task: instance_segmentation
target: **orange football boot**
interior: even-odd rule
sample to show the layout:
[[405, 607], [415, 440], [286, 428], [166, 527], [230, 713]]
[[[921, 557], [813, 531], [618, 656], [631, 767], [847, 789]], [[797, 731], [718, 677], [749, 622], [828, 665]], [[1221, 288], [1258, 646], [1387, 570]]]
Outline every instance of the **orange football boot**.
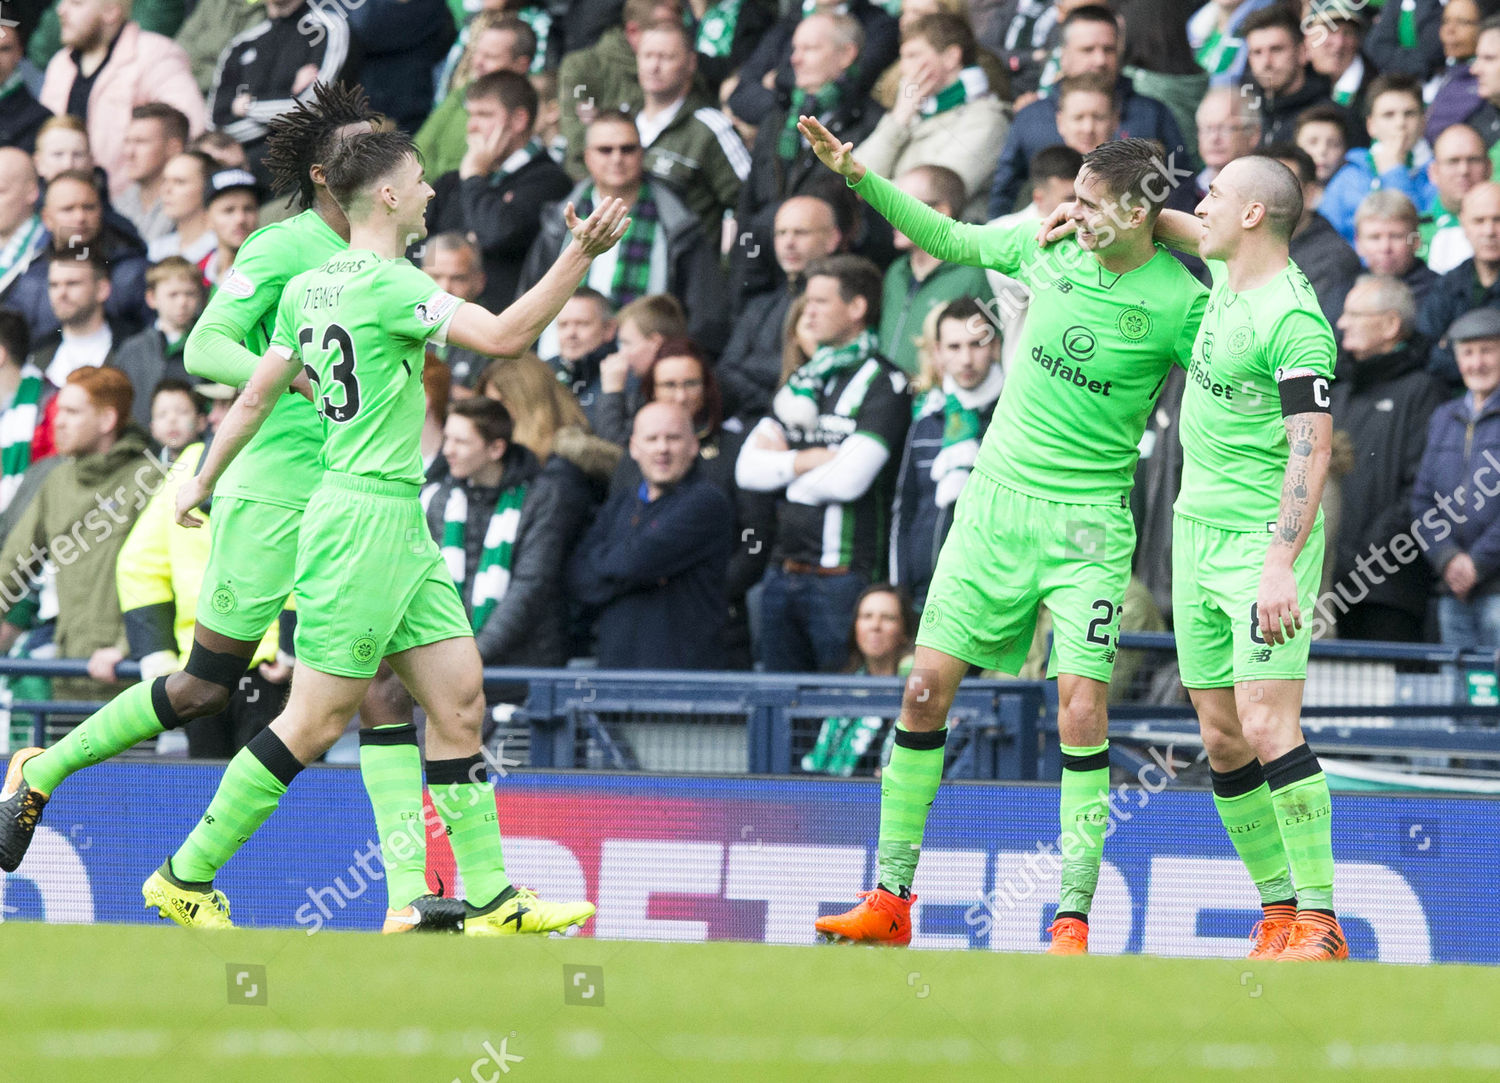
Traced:
[[1087, 923], [1075, 918], [1063, 918], [1055, 921], [1047, 930], [1053, 940], [1047, 949], [1046, 954], [1063, 955], [1087, 954], [1088, 927]]
[[904, 947], [910, 943], [912, 932], [910, 910], [917, 896], [905, 899], [878, 886], [875, 890], [859, 893], [860, 904], [845, 913], [820, 917], [814, 925], [822, 941], [836, 943], [861, 943]]
[[1278, 904], [1263, 907], [1263, 919], [1254, 926], [1251, 933], [1252, 947], [1246, 958], [1253, 959], [1275, 959], [1284, 948], [1296, 919], [1295, 906]]
[[1348, 960], [1347, 944], [1337, 919], [1324, 914], [1307, 911], [1300, 911], [1289, 935], [1285, 948], [1276, 958], [1282, 961]]

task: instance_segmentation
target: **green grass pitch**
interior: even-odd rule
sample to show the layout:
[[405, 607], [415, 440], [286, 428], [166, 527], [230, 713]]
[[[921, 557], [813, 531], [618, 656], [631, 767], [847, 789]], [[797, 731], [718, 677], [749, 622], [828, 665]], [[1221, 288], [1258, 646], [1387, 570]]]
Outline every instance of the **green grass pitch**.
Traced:
[[6, 925], [0, 929], [0, 1080], [318, 1083], [675, 1080], [955, 1080], [1436, 1079], [1500, 1078], [1500, 968], [1277, 964], [1122, 957], [1077, 958], [839, 947], [797, 948], [735, 943], [675, 944], [536, 938], [479, 941], [453, 937], [250, 931], [208, 934], [170, 927]]

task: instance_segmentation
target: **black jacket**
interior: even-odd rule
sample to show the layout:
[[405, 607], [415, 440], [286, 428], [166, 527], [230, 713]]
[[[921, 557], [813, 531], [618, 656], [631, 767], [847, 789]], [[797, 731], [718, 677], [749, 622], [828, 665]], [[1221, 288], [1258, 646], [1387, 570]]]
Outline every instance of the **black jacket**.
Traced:
[[477, 300], [495, 312], [510, 304], [517, 294], [517, 286], [528, 251], [542, 229], [542, 212], [566, 196], [573, 185], [562, 168], [547, 155], [541, 155], [494, 186], [488, 176], [461, 179], [457, 170], [442, 175], [434, 185], [435, 195], [428, 209], [428, 236], [449, 231], [472, 234], [482, 253], [487, 285]]
[[1438, 273], [1432, 270], [1424, 260], [1417, 259], [1401, 280], [1411, 290], [1416, 304], [1420, 308], [1433, 284], [1439, 279]]
[[734, 508], [719, 487], [700, 475], [696, 467], [675, 487], [648, 504], [639, 490], [622, 490], [610, 498], [572, 557], [569, 579], [574, 597], [597, 613], [597, 657], [601, 668], [713, 669], [723, 665], [722, 634], [727, 612], [726, 569], [733, 541]]
[[363, 3], [344, 5], [353, 39], [360, 44], [359, 80], [369, 91], [371, 108], [395, 120], [402, 130], [416, 132], [432, 107], [432, 71], [440, 64], [457, 34], [445, 0], [367, 0]]
[[1444, 0], [1415, 0], [1415, 20], [1417, 43], [1415, 48], [1405, 48], [1399, 42], [1399, 20], [1403, 4], [1398, 1], [1385, 6], [1376, 17], [1374, 24], [1362, 45], [1362, 52], [1374, 63], [1369, 65], [1382, 73], [1405, 74], [1424, 80], [1442, 69], [1445, 57], [1440, 36], [1440, 26]]
[[1423, 304], [1419, 307], [1418, 330], [1431, 344], [1427, 370], [1442, 380], [1455, 392], [1463, 387], [1451, 346], [1446, 343], [1447, 332], [1457, 318], [1472, 309], [1480, 307], [1500, 307], [1500, 278], [1486, 290], [1479, 282], [1472, 257], [1442, 276], [1430, 286]]
[[[768, 208], [773, 208], [787, 197], [805, 193], [811, 181], [822, 176], [827, 171], [799, 135], [799, 153], [789, 162], [782, 161], [777, 152], [779, 139], [790, 108], [790, 97], [784, 97], [759, 128], [751, 153], [752, 161], [750, 176], [742, 188], [737, 219], [742, 229]], [[846, 83], [843, 101], [831, 115], [821, 118], [832, 134], [841, 141], [859, 144], [874, 130], [884, 112], [882, 108], [852, 84]]]
[[[1332, 391], [1332, 409], [1336, 427], [1348, 433], [1354, 448], [1354, 466], [1339, 482], [1342, 512], [1335, 547], [1334, 581], [1345, 603], [1367, 602], [1399, 608], [1421, 623], [1433, 579], [1426, 561], [1414, 560], [1387, 574], [1393, 564], [1388, 552], [1393, 537], [1410, 531], [1412, 486], [1426, 445], [1429, 421], [1434, 410], [1449, 397], [1442, 383], [1426, 372], [1426, 346], [1416, 338], [1391, 353], [1358, 362], [1342, 357]], [[1382, 567], [1376, 554], [1385, 549], [1387, 563]], [[1360, 573], [1355, 562], [1363, 556], [1365, 571]]]
[[135, 392], [131, 417], [144, 428], [150, 430], [152, 395], [158, 383], [167, 378], [182, 380], [190, 384], [201, 382], [188, 373], [183, 363], [183, 348], [186, 336], [176, 344], [175, 350], [169, 349], [165, 335], [154, 325], [127, 338], [116, 346], [111, 364], [125, 373], [130, 379]]
[[[470, 608], [474, 576], [478, 568], [486, 529], [502, 492], [521, 484], [528, 486], [517, 530], [508, 588], [475, 636], [484, 665], [559, 666], [567, 660], [566, 609], [561, 603], [567, 558], [583, 530], [593, 506], [592, 495], [578, 470], [566, 461], [554, 455], [544, 467], [526, 447], [514, 443], [507, 449], [501, 481], [495, 488], [470, 487], [465, 545], [466, 579], [459, 590], [467, 612]], [[434, 483], [424, 495], [428, 525], [435, 539], [441, 541], [447, 500], [455, 485], [466, 484], [448, 476]]]
[[726, 416], [756, 419], [770, 412], [772, 398], [780, 382], [783, 359], [783, 327], [790, 304], [801, 292], [801, 282], [794, 286], [750, 297], [735, 322], [733, 332], [714, 372], [720, 386]]
[[[1311, 105], [1331, 103], [1331, 81], [1308, 65], [1305, 70], [1305, 79], [1302, 87], [1295, 92], [1279, 96], [1270, 95], [1249, 78], [1246, 83], [1245, 96], [1258, 103], [1262, 124], [1262, 145], [1291, 141], [1294, 137], [1296, 116]], [[1368, 141], [1364, 126], [1353, 122], [1346, 114], [1345, 127], [1351, 145], [1366, 145]]]
[[[109, 267], [111, 290], [104, 306], [106, 316], [122, 336], [132, 334], [147, 325], [155, 317], [145, 302], [146, 272], [149, 266], [144, 247], [134, 233], [126, 235], [105, 221], [98, 241]], [[59, 325], [52, 311], [47, 288], [48, 260], [39, 255], [15, 281], [5, 295], [4, 306], [17, 309], [27, 318], [34, 347], [59, 329]], [[44, 252], [51, 247], [50, 237], [44, 248]]]
[[1335, 325], [1343, 310], [1345, 300], [1355, 281], [1363, 271], [1363, 265], [1356, 252], [1321, 214], [1314, 212], [1306, 228], [1292, 237], [1289, 248], [1292, 259], [1309, 279], [1329, 325]]
[[36, 99], [24, 85], [18, 85], [11, 93], [0, 99], [0, 147], [15, 147], [24, 151], [29, 155], [34, 151], [36, 134], [41, 125], [52, 116], [51, 112]]

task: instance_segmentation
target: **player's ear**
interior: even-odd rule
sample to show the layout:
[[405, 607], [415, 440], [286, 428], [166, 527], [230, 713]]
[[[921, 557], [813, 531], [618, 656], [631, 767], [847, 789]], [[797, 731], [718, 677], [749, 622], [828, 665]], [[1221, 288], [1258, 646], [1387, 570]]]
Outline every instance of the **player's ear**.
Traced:
[[1266, 218], [1266, 205], [1258, 201], [1252, 201], [1244, 205], [1242, 212], [1242, 226], [1247, 229], [1252, 229], [1259, 225]]

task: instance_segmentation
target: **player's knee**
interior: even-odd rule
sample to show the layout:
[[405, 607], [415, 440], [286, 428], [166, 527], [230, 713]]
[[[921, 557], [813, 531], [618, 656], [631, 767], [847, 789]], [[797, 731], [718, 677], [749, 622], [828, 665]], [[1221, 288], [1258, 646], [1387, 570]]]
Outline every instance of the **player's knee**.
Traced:
[[182, 721], [188, 721], [217, 713], [225, 709], [230, 701], [230, 689], [180, 670], [170, 676], [166, 686], [167, 695], [173, 709]]
[[1098, 744], [1106, 739], [1108, 726], [1107, 717], [1107, 697], [1088, 687], [1075, 689], [1059, 702], [1059, 727], [1065, 743], [1092, 745]]
[[1290, 724], [1275, 711], [1262, 705], [1254, 705], [1242, 713], [1240, 720], [1245, 742], [1264, 760], [1272, 759], [1281, 753], [1275, 751], [1283, 742], [1283, 734], [1296, 723], [1293, 719]]

